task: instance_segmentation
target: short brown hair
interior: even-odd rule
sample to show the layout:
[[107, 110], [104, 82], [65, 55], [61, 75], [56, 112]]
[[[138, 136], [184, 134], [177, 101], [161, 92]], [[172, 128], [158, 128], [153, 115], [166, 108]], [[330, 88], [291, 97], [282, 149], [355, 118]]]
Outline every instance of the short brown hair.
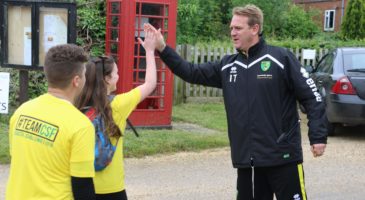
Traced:
[[263, 14], [262, 10], [258, 7], [252, 4], [249, 4], [243, 7], [234, 7], [231, 14], [236, 15], [244, 16], [248, 17], [248, 25], [251, 26], [258, 24], [260, 29], [258, 33], [262, 33], [263, 29]]
[[81, 74], [88, 59], [88, 56], [84, 50], [80, 47], [76, 45], [72, 44], [65, 44], [63, 45], [58, 45], [51, 48], [47, 53], [45, 59], [44, 71], [48, 82], [48, 86], [55, 88], [64, 89], [68, 87], [72, 79], [77, 75], [81, 75]]

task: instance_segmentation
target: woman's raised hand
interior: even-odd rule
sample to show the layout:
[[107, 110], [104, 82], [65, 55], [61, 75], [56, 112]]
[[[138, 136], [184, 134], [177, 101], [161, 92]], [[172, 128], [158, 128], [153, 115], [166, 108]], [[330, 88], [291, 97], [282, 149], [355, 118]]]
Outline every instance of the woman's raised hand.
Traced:
[[156, 30], [152, 25], [148, 24], [144, 24], [144, 28], [145, 36], [144, 40], [140, 39], [142, 38], [138, 38], [139, 43], [144, 47], [146, 51], [154, 51], [156, 47], [157, 41], [157, 34], [158, 34]]

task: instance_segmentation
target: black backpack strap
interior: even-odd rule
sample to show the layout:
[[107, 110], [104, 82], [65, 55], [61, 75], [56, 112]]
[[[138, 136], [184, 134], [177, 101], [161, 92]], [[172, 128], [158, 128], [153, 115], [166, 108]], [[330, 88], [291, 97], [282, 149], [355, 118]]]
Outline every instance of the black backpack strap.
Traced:
[[137, 137], [139, 137], [139, 135], [135, 128], [129, 119], [128, 120], [128, 117], [126, 121], [128, 125], [132, 130], [136, 136]]
[[[139, 135], [137, 131], [129, 119], [127, 117], [126, 123], [127, 121], [127, 125], [131, 128], [134, 133], [136, 137], [139, 137]], [[109, 100], [110, 102], [114, 99], [115, 95], [108, 95]]]

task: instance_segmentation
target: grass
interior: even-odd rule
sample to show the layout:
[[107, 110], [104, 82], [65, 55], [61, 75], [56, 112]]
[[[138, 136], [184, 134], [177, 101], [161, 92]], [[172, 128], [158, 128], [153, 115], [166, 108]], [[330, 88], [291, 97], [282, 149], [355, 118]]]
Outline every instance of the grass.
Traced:
[[[157, 154], [168, 154], [183, 151], [197, 151], [206, 149], [224, 147], [228, 146], [227, 128], [226, 121], [226, 117], [223, 103], [188, 103], [186, 104], [181, 104], [173, 107], [173, 116], [172, 118], [174, 122], [180, 122], [193, 123], [203, 127], [216, 130], [211, 133], [205, 133], [200, 130], [197, 130], [190, 132], [178, 129], [174, 129], [170, 130], [166, 129], [157, 129], [153, 130], [149, 129], [139, 129], [138, 131], [141, 136], [137, 138], [130, 130], [126, 131], [124, 143], [124, 152], [126, 157], [140, 157]], [[0, 120], [0, 164], [9, 163], [8, 146], [8, 129], [7, 120]]]
[[224, 147], [228, 145], [227, 135], [222, 133], [212, 134], [191, 133], [183, 131], [175, 130], [146, 130], [144, 129], [140, 131], [140, 137], [136, 138], [130, 131], [126, 133], [126, 137], [124, 142], [125, 146], [124, 151], [125, 157], [140, 157], [157, 154], [165, 154], [183, 151], [197, 151], [205, 149], [213, 148]]
[[194, 103], [180, 104], [173, 107], [173, 121], [177, 121], [186, 122], [197, 124], [207, 128], [218, 130], [227, 133], [227, 126], [226, 115], [223, 102], [219, 103], [210, 103], [204, 102], [202, 103]]
[[9, 162], [10, 159], [9, 152], [8, 133], [8, 128], [7, 124], [3, 123], [3, 121], [0, 121], [0, 164], [10, 163]]

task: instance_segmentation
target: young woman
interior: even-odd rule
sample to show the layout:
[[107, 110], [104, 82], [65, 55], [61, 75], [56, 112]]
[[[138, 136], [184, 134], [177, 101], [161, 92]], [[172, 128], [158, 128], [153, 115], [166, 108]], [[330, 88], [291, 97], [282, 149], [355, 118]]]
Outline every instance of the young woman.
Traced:
[[146, 53], [146, 64], [147, 62], [145, 83], [135, 88], [128, 92], [116, 95], [110, 102], [108, 95], [116, 90], [116, 84], [119, 78], [117, 66], [112, 57], [101, 57], [93, 58], [86, 66], [86, 81], [84, 89], [77, 102], [77, 107], [81, 109], [87, 106], [93, 107], [96, 111], [104, 120], [104, 129], [109, 137], [112, 144], [117, 146], [114, 155], [110, 164], [105, 169], [95, 172], [94, 183], [97, 200], [127, 200], [127, 196], [125, 191], [124, 176], [123, 151], [123, 135], [126, 124], [126, 120], [138, 103], [145, 99], [156, 87], [156, 67], [154, 54], [155, 48], [154, 39], [157, 35], [149, 29], [145, 27], [145, 40], [138, 39], [141, 44], [145, 49]]

